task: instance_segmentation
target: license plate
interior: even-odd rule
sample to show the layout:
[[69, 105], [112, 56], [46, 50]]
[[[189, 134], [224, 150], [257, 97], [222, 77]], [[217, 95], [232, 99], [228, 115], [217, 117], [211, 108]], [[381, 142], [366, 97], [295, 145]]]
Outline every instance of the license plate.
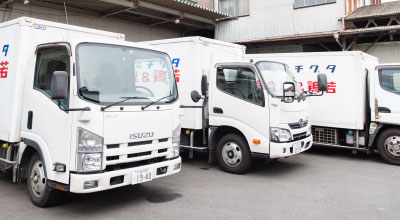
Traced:
[[153, 180], [151, 179], [153, 178], [152, 173], [150, 168], [146, 168], [148, 169], [143, 169], [134, 171], [132, 175], [132, 184], [136, 184], [146, 182]]
[[294, 144], [293, 145], [293, 154], [296, 154], [300, 152], [301, 150], [301, 143], [296, 143]]

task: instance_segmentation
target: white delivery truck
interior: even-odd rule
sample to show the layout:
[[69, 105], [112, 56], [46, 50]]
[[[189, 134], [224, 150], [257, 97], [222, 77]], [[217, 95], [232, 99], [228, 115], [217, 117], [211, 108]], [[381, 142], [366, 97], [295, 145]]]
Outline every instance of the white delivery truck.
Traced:
[[248, 55], [248, 58], [256, 59], [267, 59], [282, 62], [289, 64], [295, 76], [301, 83], [304, 90], [315, 92], [319, 89], [315, 86], [314, 77], [320, 72], [326, 73], [328, 80], [328, 89], [324, 97], [316, 98], [311, 100], [311, 113], [313, 129], [314, 144], [352, 149], [354, 152], [361, 151], [371, 152], [376, 149], [384, 160], [392, 164], [400, 165], [400, 64], [378, 64], [377, 58], [359, 51], [352, 52], [329, 52], [307, 53], [265, 54], [256, 54]]
[[[190, 37], [146, 42], [169, 52], [172, 58], [176, 74], [179, 74], [178, 88], [184, 115], [181, 119], [182, 132], [181, 137], [181, 149], [204, 150], [210, 153], [209, 159], [213, 161], [215, 156], [221, 167], [227, 172], [240, 174], [248, 170], [252, 161], [252, 157], [270, 159], [286, 157], [302, 152], [310, 148], [312, 142], [310, 122], [309, 101], [301, 91], [295, 82], [287, 65], [275, 62], [244, 62], [245, 46], [199, 37]], [[200, 99], [204, 99], [201, 103], [197, 103]], [[202, 91], [202, 97], [197, 91]]]
[[13, 181], [18, 182], [26, 179], [31, 199], [37, 206], [47, 206], [53, 202], [59, 190], [75, 193], [89, 193], [149, 181], [153, 179], [174, 174], [180, 171], [179, 143], [180, 135], [179, 117], [180, 113], [176, 84], [170, 59], [167, 54], [147, 46], [126, 42], [123, 35], [24, 17], [0, 24], [0, 104], [0, 171], [13, 170]]

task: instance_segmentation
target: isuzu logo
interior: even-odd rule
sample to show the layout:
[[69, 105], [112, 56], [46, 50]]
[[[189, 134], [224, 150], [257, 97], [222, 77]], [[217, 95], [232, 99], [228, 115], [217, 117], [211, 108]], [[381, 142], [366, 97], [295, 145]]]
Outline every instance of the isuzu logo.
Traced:
[[304, 119], [300, 119], [298, 123], [300, 128], [305, 127], [307, 124], [307, 122], [305, 121], [302, 120]]
[[129, 138], [132, 139], [136, 139], [149, 138], [154, 136], [154, 132], [142, 132], [140, 133], [133, 133], [129, 135]]

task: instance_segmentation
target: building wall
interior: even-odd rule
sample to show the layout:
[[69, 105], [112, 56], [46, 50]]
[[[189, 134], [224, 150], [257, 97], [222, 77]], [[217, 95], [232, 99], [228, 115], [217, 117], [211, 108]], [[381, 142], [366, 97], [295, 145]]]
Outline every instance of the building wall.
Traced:
[[198, 5], [203, 6], [210, 9], [214, 9], [214, 0], [194, 0], [196, 1]]
[[246, 53], [249, 54], [253, 54], [272, 53], [289, 53], [304, 52], [303, 50], [303, 46], [301, 45], [286, 45], [282, 46], [271, 46], [259, 47], [255, 47], [247, 48]]
[[[377, 43], [375, 46], [368, 50], [368, 54], [370, 54], [379, 58], [379, 62], [382, 63], [400, 63], [400, 42], [383, 42], [381, 43]], [[370, 44], [357, 44], [357, 46], [356, 50], [364, 51]]]
[[250, 16], [240, 17], [236, 19], [228, 20], [217, 22], [216, 28], [215, 39], [233, 42], [247, 41], [276, 37], [292, 36], [293, 35], [338, 30], [342, 27], [340, 19], [344, 16], [345, 10], [345, 0], [339, 0], [335, 3], [309, 7], [294, 9], [294, 0], [250, 0]]
[[[375, 46], [368, 50], [368, 54], [378, 57], [380, 63], [400, 63], [400, 42], [383, 42], [381, 43], [377, 43]], [[257, 47], [247, 48], [246, 53], [249, 54], [273, 53], [288, 53], [309, 52], [324, 52], [326, 51], [320, 48], [315, 48], [310, 46], [296, 45], [281, 45], [279, 46], [273, 46]], [[371, 45], [369, 44], [357, 44], [355, 51], [363, 51]]]
[[[69, 24], [74, 25], [102, 30], [106, 31], [122, 33], [126, 35], [126, 40], [135, 42], [171, 38], [180, 37], [182, 33], [175, 31], [151, 27], [144, 25], [132, 23], [111, 19], [74, 13], [68, 13]], [[0, 11], [0, 22], [14, 19], [23, 16], [63, 23], [66, 23], [64, 11], [28, 5], [24, 5], [19, 3], [14, 3], [13, 9], [11, 11]]]
[[[369, 5], [381, 4], [383, 2], [380, 0], [345, 0], [346, 2], [346, 14], [348, 14], [355, 10], [356, 8], [364, 6]], [[389, 1], [391, 0], [387, 0], [385, 1]]]

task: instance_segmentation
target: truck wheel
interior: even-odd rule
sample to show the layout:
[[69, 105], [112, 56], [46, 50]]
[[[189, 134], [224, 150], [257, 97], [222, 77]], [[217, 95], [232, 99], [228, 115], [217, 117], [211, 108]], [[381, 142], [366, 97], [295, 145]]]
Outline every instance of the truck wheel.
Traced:
[[221, 138], [218, 143], [217, 148], [217, 159], [219, 164], [223, 170], [229, 173], [238, 174], [242, 174], [248, 171], [251, 166], [252, 162], [250, 151], [245, 141], [240, 136], [233, 134], [228, 134]]
[[378, 150], [380, 155], [382, 159], [391, 164], [398, 165], [400, 165], [400, 130], [398, 129], [390, 129], [386, 130], [379, 136], [378, 141]]
[[34, 154], [31, 159], [29, 164], [28, 171], [27, 181], [28, 189], [30, 196], [32, 202], [37, 206], [42, 207], [46, 207], [50, 206], [54, 204], [56, 200], [56, 195], [58, 192], [54, 190], [49, 188], [44, 169], [44, 165], [42, 161], [38, 155]]

